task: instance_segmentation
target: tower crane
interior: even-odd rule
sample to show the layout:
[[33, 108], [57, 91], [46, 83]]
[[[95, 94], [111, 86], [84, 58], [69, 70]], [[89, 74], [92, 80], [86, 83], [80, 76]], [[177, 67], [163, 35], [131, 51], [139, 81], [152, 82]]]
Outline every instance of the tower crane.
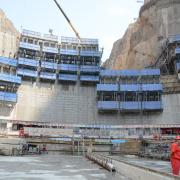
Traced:
[[74, 32], [76, 36], [79, 41], [80, 43], [81, 41], [81, 40], [80, 36], [78, 32], [75, 28], [66, 14], [60, 5], [57, 1], [58, 0], [54, 0], [55, 3], [65, 18], [70, 26]]

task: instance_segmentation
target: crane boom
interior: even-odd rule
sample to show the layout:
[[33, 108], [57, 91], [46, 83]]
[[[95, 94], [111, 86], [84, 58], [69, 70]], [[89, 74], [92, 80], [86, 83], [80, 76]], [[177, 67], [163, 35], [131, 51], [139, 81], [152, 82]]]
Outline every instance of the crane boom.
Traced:
[[80, 35], [79, 34], [77, 30], [76, 32], [76, 30], [72, 24], [70, 20], [66, 14], [57, 1], [58, 0], [54, 0], [55, 3], [65, 18], [74, 32], [79, 41], [81, 41]]

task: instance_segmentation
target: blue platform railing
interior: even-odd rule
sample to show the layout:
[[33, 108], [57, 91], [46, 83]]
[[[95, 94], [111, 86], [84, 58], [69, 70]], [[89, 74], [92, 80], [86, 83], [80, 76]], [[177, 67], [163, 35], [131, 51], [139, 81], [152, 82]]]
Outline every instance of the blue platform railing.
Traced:
[[140, 91], [140, 84], [121, 84], [120, 87], [120, 91], [123, 92], [133, 92]]
[[49, 62], [45, 61], [41, 61], [41, 66], [42, 68], [51, 69], [55, 69], [56, 71], [57, 67], [57, 63]]
[[100, 72], [100, 76], [103, 77], [114, 77], [119, 76], [118, 73], [119, 72], [121, 71], [113, 70], [101, 70]]
[[[71, 37], [67, 37], [61, 36], [61, 43], [65, 43], [68, 44], [66, 43], [73, 44], [79, 44], [79, 40], [77, 38]], [[93, 45], [98, 45], [99, 43], [98, 39], [83, 38], [81, 38], [80, 44], [84, 44], [84, 45], [88, 44]]]
[[80, 56], [92, 56], [101, 57], [101, 52], [99, 51], [80, 51]]
[[32, 67], [38, 67], [39, 65], [39, 61], [38, 60], [23, 58], [19, 58], [18, 60], [18, 64], [23, 65], [29, 66]]
[[20, 48], [28, 49], [38, 51], [40, 51], [40, 46], [38, 45], [28, 43], [22, 42], [20, 42]]
[[56, 80], [56, 73], [52, 73], [42, 72], [40, 74], [40, 78], [42, 79], [55, 80]]
[[147, 92], [150, 91], [158, 91], [162, 92], [163, 90], [162, 84], [141, 84], [143, 85], [139, 84], [120, 84], [120, 89], [118, 84], [98, 84], [97, 87], [97, 91], [113, 91], [128, 92], [132, 92], [147, 91]]
[[100, 76], [103, 77], [134, 77], [149, 76], [160, 76], [160, 70], [158, 69], [146, 69], [142, 70], [101, 70], [100, 72]]
[[78, 50], [72, 50], [64, 49], [60, 49], [60, 54], [65, 55], [73, 55], [78, 56], [79, 53]]
[[178, 33], [177, 35], [171, 36], [168, 38], [170, 44], [171, 43], [172, 43], [180, 41], [180, 35]]
[[180, 54], [180, 48], [176, 48], [175, 50], [175, 54]]
[[58, 53], [58, 48], [53, 47], [49, 47], [43, 46], [42, 51], [45, 52], [56, 54]]
[[21, 77], [14, 75], [12, 75], [8, 74], [0, 73], [0, 81], [8, 82], [17, 84], [21, 84]]
[[176, 64], [176, 68], [179, 73], [180, 71], [180, 62], [177, 62]]
[[163, 87], [162, 84], [142, 84], [142, 87], [141, 85], [142, 89], [140, 90], [148, 92], [149, 91], [155, 91], [153, 92], [158, 91], [162, 92], [163, 91]]
[[119, 102], [117, 101], [98, 101], [98, 109], [101, 110], [118, 110], [119, 108]]
[[100, 67], [98, 66], [93, 66], [85, 65], [81, 65], [80, 67], [80, 71], [83, 72], [96, 73], [98, 73], [100, 71]]
[[76, 75], [64, 74], [60, 74], [59, 76], [59, 80], [64, 81], [77, 81], [78, 80], [78, 76]]
[[97, 84], [97, 91], [111, 92], [115, 92], [119, 91], [119, 85], [117, 84]]
[[17, 73], [19, 75], [29, 77], [37, 77], [38, 76], [38, 72], [33, 70], [25, 69], [18, 68]]
[[0, 101], [11, 102], [16, 103], [17, 101], [17, 94], [15, 93], [4, 92], [0, 91]]
[[17, 65], [17, 60], [16, 59], [8, 58], [0, 56], [0, 64], [3, 64], [16, 67]]
[[140, 71], [141, 76], [160, 76], [160, 69], [144, 69]]
[[123, 102], [120, 102], [120, 110], [123, 111], [139, 111], [141, 108], [141, 102], [135, 101], [127, 101]]
[[60, 68], [60, 71], [66, 71], [69, 72], [67, 71], [72, 72], [77, 72], [79, 68], [78, 65], [72, 64], [59, 64], [58, 67], [59, 70]]
[[95, 76], [85, 75], [81, 75], [80, 77], [80, 81], [93, 82], [99, 82], [99, 76]]
[[160, 101], [144, 101], [143, 103], [142, 101], [142, 106], [143, 110], [162, 110], [163, 109], [162, 102]]

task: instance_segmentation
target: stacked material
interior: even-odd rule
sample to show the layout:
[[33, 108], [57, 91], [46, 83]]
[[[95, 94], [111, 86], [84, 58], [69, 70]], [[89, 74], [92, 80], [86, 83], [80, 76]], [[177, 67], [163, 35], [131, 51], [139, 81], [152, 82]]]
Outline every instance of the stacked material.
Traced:
[[168, 141], [161, 142], [157, 141], [159, 142], [148, 142], [144, 145], [144, 149], [141, 151], [140, 156], [148, 158], [156, 159], [169, 160], [170, 156], [170, 142]]

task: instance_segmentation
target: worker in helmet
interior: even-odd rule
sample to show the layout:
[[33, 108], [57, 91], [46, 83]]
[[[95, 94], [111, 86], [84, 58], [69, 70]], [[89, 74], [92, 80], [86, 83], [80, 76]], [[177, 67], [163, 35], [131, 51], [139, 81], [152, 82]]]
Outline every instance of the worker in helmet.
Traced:
[[172, 171], [174, 175], [179, 175], [180, 167], [180, 136], [176, 136], [175, 141], [176, 142], [172, 143], [171, 148], [171, 157], [170, 157], [171, 159]]

